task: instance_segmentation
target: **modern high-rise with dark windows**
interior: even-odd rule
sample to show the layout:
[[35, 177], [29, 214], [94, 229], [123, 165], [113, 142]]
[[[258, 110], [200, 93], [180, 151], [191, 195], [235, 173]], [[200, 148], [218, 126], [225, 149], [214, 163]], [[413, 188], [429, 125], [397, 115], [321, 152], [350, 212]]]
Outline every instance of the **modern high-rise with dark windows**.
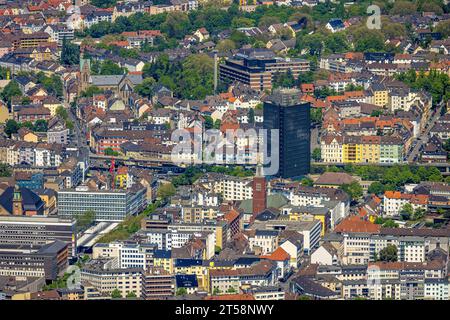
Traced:
[[265, 166], [268, 167], [267, 160], [276, 156], [276, 146], [271, 144], [276, 143], [271, 139], [271, 130], [275, 129], [279, 129], [278, 145], [279, 167], [278, 173], [272, 175], [285, 178], [299, 177], [309, 173], [310, 169], [310, 103], [300, 101], [301, 92], [296, 89], [277, 89], [264, 104], [264, 129], [268, 129], [267, 140], [267, 148], [265, 154]]

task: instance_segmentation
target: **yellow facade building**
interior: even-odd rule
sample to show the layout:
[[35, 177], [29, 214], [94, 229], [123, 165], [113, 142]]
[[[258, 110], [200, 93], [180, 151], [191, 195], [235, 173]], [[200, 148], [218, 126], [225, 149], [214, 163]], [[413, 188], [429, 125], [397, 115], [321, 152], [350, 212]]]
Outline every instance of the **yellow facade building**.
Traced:
[[380, 84], [373, 84], [372, 86], [373, 100], [373, 104], [383, 107], [388, 105], [389, 101], [389, 93], [385, 86]]
[[362, 162], [365, 163], [379, 163], [380, 159], [380, 142], [381, 140], [379, 136], [364, 136], [360, 138], [362, 143], [361, 148]]
[[362, 162], [362, 150], [361, 137], [355, 136], [346, 136], [345, 138], [344, 136], [344, 141], [342, 150], [342, 154], [343, 162], [346, 163], [358, 163]]

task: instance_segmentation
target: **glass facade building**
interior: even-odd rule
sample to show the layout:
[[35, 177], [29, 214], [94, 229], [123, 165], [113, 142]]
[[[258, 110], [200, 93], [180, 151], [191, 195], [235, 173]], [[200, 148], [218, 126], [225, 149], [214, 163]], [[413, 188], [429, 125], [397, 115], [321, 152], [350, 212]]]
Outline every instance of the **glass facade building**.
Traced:
[[[278, 149], [279, 163], [279, 168], [278, 172], [275, 176], [286, 178], [299, 177], [309, 173], [310, 169], [310, 103], [300, 102], [300, 91], [296, 89], [278, 89], [264, 104], [264, 129], [268, 130], [267, 150], [265, 156], [266, 159], [276, 157], [272, 152], [277, 150], [272, 145], [270, 130], [279, 129]], [[267, 165], [267, 160], [264, 164]]]

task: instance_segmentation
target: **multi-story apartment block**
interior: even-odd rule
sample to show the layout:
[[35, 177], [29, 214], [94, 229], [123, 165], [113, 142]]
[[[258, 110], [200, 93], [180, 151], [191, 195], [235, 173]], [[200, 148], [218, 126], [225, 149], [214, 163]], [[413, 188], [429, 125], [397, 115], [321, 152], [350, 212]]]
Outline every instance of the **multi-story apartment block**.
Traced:
[[15, 141], [14, 144], [10, 145], [6, 148], [7, 158], [7, 163], [12, 166], [26, 163], [34, 167], [57, 167], [61, 165], [64, 156], [63, 149], [59, 144], [36, 143], [20, 141]]
[[279, 235], [279, 231], [273, 230], [255, 230], [254, 235], [249, 235], [249, 244], [250, 250], [258, 251], [262, 254], [267, 254], [271, 253], [278, 247]]
[[215, 245], [216, 246], [223, 248], [227, 242], [232, 236], [232, 230], [231, 226], [228, 221], [223, 220], [213, 221], [206, 221], [206, 220], [201, 223], [178, 223], [169, 225], [167, 229], [170, 230], [174, 230], [178, 232], [207, 233], [205, 234], [214, 233]]
[[200, 223], [206, 219], [209, 220], [213, 220], [217, 218], [217, 207], [203, 207], [205, 206], [199, 207], [195, 207], [191, 206], [193, 207], [183, 207], [183, 221], [187, 223]]
[[366, 221], [359, 220], [359, 218], [348, 218], [336, 227], [335, 232], [342, 236], [340, 243], [341, 248], [340, 253], [342, 263], [346, 265], [363, 265], [376, 260], [380, 251], [390, 245], [394, 245], [397, 249], [397, 259], [401, 262], [420, 263], [425, 261], [427, 255], [433, 250], [437, 248], [448, 250], [450, 237], [450, 232], [445, 229], [440, 229], [420, 228], [416, 229], [402, 228], [384, 228]]
[[[444, 260], [433, 260], [426, 263], [396, 262], [377, 262], [369, 264], [367, 271], [369, 295], [370, 299], [375, 300], [389, 299], [402, 300], [431, 299], [448, 297], [448, 281], [446, 281], [447, 275], [446, 259]], [[442, 291], [438, 290], [440, 286]]]
[[271, 261], [262, 261], [248, 268], [228, 269], [211, 269], [209, 272], [209, 292], [215, 295], [222, 294], [226, 294], [232, 292], [239, 292], [239, 288], [248, 288], [252, 286], [272, 286], [275, 282], [275, 272], [276, 266]]
[[247, 199], [251, 199], [253, 195], [252, 180], [251, 178], [242, 178], [224, 175], [222, 174], [214, 174], [208, 173], [197, 181], [196, 184], [202, 186], [216, 194], [221, 194], [224, 200], [231, 201], [238, 201]]
[[[254, 247], [259, 247], [263, 253], [268, 252], [273, 252], [279, 244], [279, 236], [275, 237], [275, 233], [272, 231], [280, 232], [280, 230], [296, 231], [303, 236], [303, 248], [305, 254], [310, 254], [313, 250], [319, 246], [319, 240], [321, 239], [322, 225], [319, 220], [305, 221], [296, 221], [284, 219], [273, 219], [275, 220], [261, 221], [257, 220], [253, 223], [249, 232], [249, 239], [250, 243], [253, 243]], [[259, 231], [261, 236], [255, 234]], [[271, 247], [274, 250], [270, 251]], [[271, 231], [269, 233], [265, 231]]]
[[329, 163], [399, 163], [403, 162], [403, 157], [405, 148], [405, 143], [402, 138], [395, 136], [389, 136], [365, 135], [359, 136], [347, 134], [341, 135], [328, 134], [321, 137], [321, 156], [323, 161]]
[[385, 215], [392, 216], [398, 216], [402, 209], [405, 204], [411, 204], [414, 210], [419, 208], [427, 210], [428, 201], [429, 197], [426, 195], [421, 195], [402, 193], [398, 191], [386, 191], [383, 198], [383, 211]]
[[380, 153], [380, 163], [400, 163], [403, 161], [404, 147], [404, 143], [401, 138], [397, 137], [389, 136], [381, 136]]
[[186, 244], [189, 240], [193, 238], [196, 233], [189, 231], [165, 230], [152, 230], [150, 229], [143, 232], [148, 242], [152, 243], [157, 244], [159, 250], [172, 250], [172, 248], [180, 248]]

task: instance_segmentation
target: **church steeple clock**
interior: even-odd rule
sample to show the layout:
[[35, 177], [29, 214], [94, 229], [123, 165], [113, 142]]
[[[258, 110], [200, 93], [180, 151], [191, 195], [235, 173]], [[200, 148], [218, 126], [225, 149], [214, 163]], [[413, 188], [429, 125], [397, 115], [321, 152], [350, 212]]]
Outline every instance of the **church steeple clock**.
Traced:
[[16, 185], [14, 190], [13, 197], [13, 215], [23, 215], [22, 196], [20, 189], [18, 185]]

